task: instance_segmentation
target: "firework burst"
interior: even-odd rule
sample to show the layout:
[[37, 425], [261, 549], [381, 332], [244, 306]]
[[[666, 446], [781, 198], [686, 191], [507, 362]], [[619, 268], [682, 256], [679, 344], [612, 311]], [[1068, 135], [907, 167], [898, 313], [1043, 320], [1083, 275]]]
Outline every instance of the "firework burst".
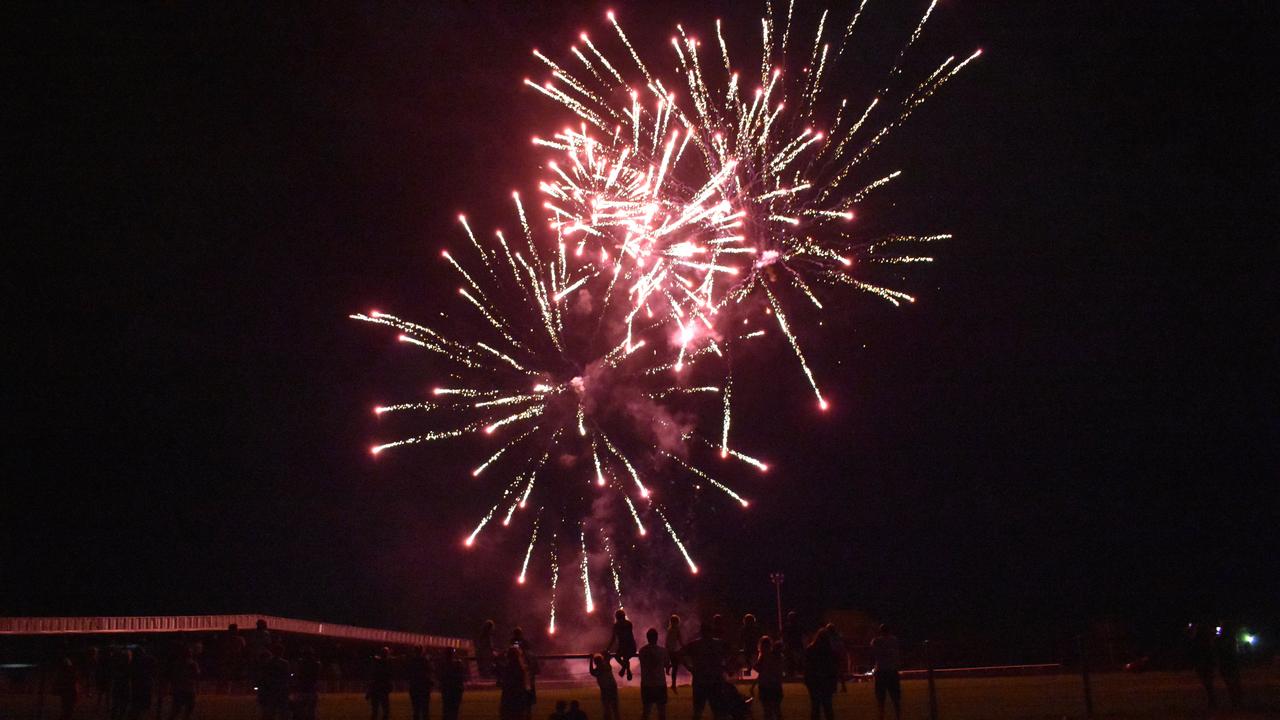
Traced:
[[[852, 228], [860, 202], [901, 175], [901, 170], [877, 177], [864, 177], [863, 162], [928, 98], [982, 53], [979, 49], [961, 61], [950, 56], [893, 102], [881, 102], [902, 73], [901, 63], [920, 36], [937, 3], [931, 1], [895, 59], [880, 93], [859, 103], [823, 92], [862, 16], [867, 0], [862, 0], [841, 23], [824, 10], [814, 29], [803, 31], [793, 23], [794, 1], [782, 16], [768, 3], [762, 20], [759, 59], [735, 65], [718, 20], [713, 51], [678, 25], [671, 42], [676, 80], [664, 79], [643, 60], [612, 11], [606, 17], [627, 57], [612, 60], [585, 32], [562, 66], [538, 51], [533, 54], [551, 71], [544, 83], [525, 82], [572, 112], [579, 127], [534, 142], [566, 154], [570, 172], [552, 160], [543, 188], [553, 224], [564, 236], [579, 236], [579, 247], [597, 241], [615, 256], [630, 243], [663, 257], [673, 249], [703, 259], [690, 265], [702, 275], [692, 280], [675, 274], [668, 313], [674, 319], [684, 318], [686, 295], [700, 318], [716, 315], [728, 304], [765, 309], [789, 343], [821, 409], [828, 407], [788, 316], [823, 307], [815, 285], [838, 285], [864, 291], [895, 305], [915, 300], [910, 294], [869, 281], [859, 269], [870, 265], [930, 262], [933, 258], [894, 250], [946, 238], [944, 234], [861, 238]], [[803, 298], [799, 307], [786, 301], [792, 296]], [[673, 217], [678, 233], [666, 231]], [[804, 34], [810, 42], [788, 42]]]
[[[618, 551], [645, 538], [654, 527], [664, 532], [694, 573], [698, 569], [660, 503], [678, 501], [705, 485], [745, 507], [748, 502], [736, 491], [694, 463], [691, 438], [713, 447], [695, 428], [704, 404], [718, 407], [722, 387], [699, 383], [703, 369], [723, 360], [718, 340], [709, 334], [683, 338], [679, 370], [658, 345], [647, 347], [637, 337], [663, 321], [650, 321], [633, 334], [613, 332], [607, 326], [625, 312], [588, 299], [591, 289], [608, 282], [585, 265], [572, 262], [563, 242], [548, 243], [540, 250], [517, 195], [516, 210], [526, 231], [518, 247], [497, 231], [487, 243], [476, 236], [465, 216], [459, 220], [469, 248], [466, 259], [446, 249], [440, 257], [457, 274], [460, 317], [446, 315], [433, 327], [377, 310], [351, 315], [353, 319], [390, 328], [403, 345], [437, 358], [439, 380], [423, 396], [373, 408], [377, 416], [417, 414], [430, 429], [372, 446], [373, 455], [412, 445], [471, 436], [485, 445], [466, 481], [496, 499], [460, 539], [464, 548], [472, 548], [486, 531], [519, 529], [527, 540], [518, 562], [517, 584], [525, 585], [535, 556], [546, 557], [552, 586], [560, 581], [559, 558], [576, 551], [585, 608], [592, 611], [601, 592], [592, 583], [608, 578], [616, 600], [623, 590]], [[608, 572], [592, 574], [592, 554], [605, 558]], [[752, 457], [736, 453], [736, 458], [762, 472], [767, 466]], [[558, 539], [577, 541], [571, 547], [557, 547]], [[651, 478], [642, 469], [662, 468]]]
[[[518, 585], [545, 568], [551, 594], [549, 632], [555, 632], [558, 598], [569, 597], [560, 584], [576, 573], [587, 612], [610, 596], [621, 605], [624, 551], [658, 531], [695, 574], [700, 568], [665, 510], [704, 487], [745, 508], [750, 500], [705, 469], [697, 454], [714, 453], [762, 473], [769, 467], [731, 444], [733, 377], [729, 351], [766, 334], [765, 325], [775, 325], [787, 341], [821, 409], [829, 407], [802, 349], [793, 318], [824, 307], [815, 287], [835, 285], [865, 291], [895, 305], [915, 301], [909, 294], [868, 280], [869, 267], [931, 261], [906, 249], [949, 237], [941, 234], [864, 237], [855, 232], [860, 203], [901, 175], [868, 176], [863, 163], [921, 104], [981, 53], [946, 60], [891, 102], [885, 100], [937, 3], [930, 3], [889, 69], [885, 90], [858, 103], [823, 92], [861, 18], [866, 0], [838, 23], [825, 10], [803, 44], [789, 4], [784, 16], [766, 4], [759, 57], [736, 65], [717, 20], [712, 53], [680, 26], [672, 39], [674, 83], [648, 67], [611, 11], [607, 22], [624, 52], [620, 62], [584, 33], [562, 65], [534, 50], [551, 74], [543, 83], [525, 82], [572, 113], [569, 127], [532, 139], [537, 151], [548, 153], [533, 218], [517, 193], [512, 196], [521, 231], [509, 239], [501, 230], [479, 238], [465, 217], [458, 217], [466, 242], [463, 254], [441, 253], [456, 276], [459, 313], [428, 326], [375, 310], [351, 317], [395, 330], [401, 342], [436, 359], [438, 382], [423, 396], [377, 407], [376, 415], [417, 415], [428, 429], [373, 446], [373, 455], [404, 446], [462, 438], [483, 446], [465, 486], [493, 500], [459, 540], [470, 549], [489, 531], [519, 532]], [[699, 418], [717, 416], [719, 426], [704, 435]]]

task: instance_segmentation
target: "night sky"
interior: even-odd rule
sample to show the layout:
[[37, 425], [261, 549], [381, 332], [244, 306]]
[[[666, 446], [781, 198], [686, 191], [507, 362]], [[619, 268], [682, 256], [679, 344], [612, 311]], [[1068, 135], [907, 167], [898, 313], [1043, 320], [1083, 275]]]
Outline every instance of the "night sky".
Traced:
[[[267, 613], [396, 628], [468, 633], [485, 614], [515, 615], [508, 590], [522, 541], [463, 554], [457, 544], [490, 500], [458, 491], [477, 451], [464, 443], [411, 449], [371, 461], [368, 445], [385, 438], [369, 408], [425, 381], [391, 337], [345, 318], [373, 307], [424, 318], [453, 292], [437, 252], [461, 239], [453, 218], [464, 209], [480, 228], [512, 227], [509, 190], [532, 192], [537, 161], [527, 138], [558, 115], [520, 80], [542, 76], [531, 47], [561, 56], [583, 28], [605, 38], [604, 4], [562, 3], [515, 11], [492, 3], [400, 4], [354, 9], [144, 7], [61, 11], [14, 24], [27, 37], [4, 55], [11, 74], [27, 79], [6, 98], [6, 254], [5, 495], [0, 507], [0, 614]], [[744, 376], [771, 389], [741, 405], [741, 441], [775, 466], [747, 514], [708, 500], [692, 535], [706, 573], [671, 590], [692, 603], [772, 614], [771, 570], [785, 571], [787, 601], [814, 620], [825, 607], [857, 608], [897, 623], [908, 637], [958, 637], [993, 631], [1029, 653], [1104, 617], [1159, 629], [1209, 614], [1255, 622], [1277, 617], [1278, 465], [1274, 143], [1248, 31], [1256, 20], [1148, 4], [943, 1], [915, 54], [926, 63], [982, 47], [985, 53], [886, 144], [876, 166], [907, 171], [880, 205], [884, 227], [956, 234], [901, 285], [921, 299], [904, 310], [852, 293], [800, 329], [835, 408], [821, 417], [784, 345], [744, 364]], [[669, 60], [672, 25], [709, 29], [719, 16], [741, 55], [758, 44], [758, 7], [616, 2], [612, 7], [648, 57]], [[863, 59], [900, 47], [924, 1], [864, 26]], [[838, 77], [861, 98], [884, 70]]]

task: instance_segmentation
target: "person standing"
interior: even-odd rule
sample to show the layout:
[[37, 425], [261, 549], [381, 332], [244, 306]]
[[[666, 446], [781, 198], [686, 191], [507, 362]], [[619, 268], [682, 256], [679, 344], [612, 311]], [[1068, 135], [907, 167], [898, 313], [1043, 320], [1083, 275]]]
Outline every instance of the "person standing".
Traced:
[[387, 720], [390, 715], [390, 704], [389, 700], [392, 689], [392, 672], [390, 652], [389, 647], [383, 647], [375, 654], [370, 669], [369, 681], [366, 696], [371, 708], [371, 720], [376, 720], [381, 709], [382, 720]]
[[321, 664], [312, 648], [306, 647], [302, 651], [297, 667], [295, 678], [296, 701], [294, 715], [295, 720], [315, 720], [318, 703], [318, 691], [322, 669]]
[[570, 701], [569, 708], [567, 714], [567, 720], [587, 720], [587, 716], [585, 712], [581, 710], [580, 705], [578, 700], [575, 699]]
[[806, 649], [804, 659], [804, 681], [810, 697], [811, 720], [819, 720], [822, 716], [827, 720], [834, 720], [833, 697], [836, 690], [838, 673], [836, 657], [832, 647], [827, 627], [823, 627], [815, 635]]
[[763, 712], [764, 720], [781, 720], [781, 704], [783, 696], [783, 679], [785, 666], [780, 643], [774, 643], [768, 636], [762, 636], [758, 643], [758, 654], [753, 664], [753, 668], [757, 675], [756, 683]]
[[619, 608], [615, 613], [615, 620], [610, 641], [606, 648], [606, 652], [614, 650], [620, 667], [619, 672], [619, 677], [625, 676], [629, 682], [633, 677], [631, 669], [631, 658], [635, 657], [637, 652], [637, 646], [632, 623], [627, 619], [625, 609]]
[[759, 641], [764, 633], [754, 614], [748, 613], [743, 616], [740, 632], [740, 648], [744, 672], [750, 672], [754, 664], [755, 657], [758, 651]]
[[442, 706], [442, 720], [458, 720], [460, 707], [462, 700], [466, 675], [466, 667], [463, 661], [458, 657], [456, 648], [450, 646], [446, 651], [439, 675]]
[[872, 640], [870, 648], [874, 666], [875, 693], [878, 709], [878, 717], [883, 720], [886, 697], [893, 699], [895, 718], [901, 720], [901, 699], [900, 676], [901, 653], [899, 639], [891, 633], [888, 624], [882, 624], [879, 629], [879, 634]]
[[184, 646], [180, 649], [170, 673], [171, 706], [169, 720], [176, 720], [181, 713], [184, 720], [189, 720], [194, 710], [197, 680], [200, 674], [200, 668], [189, 647]]
[[477, 669], [479, 676], [484, 679], [493, 678], [494, 674], [495, 655], [494, 638], [495, 622], [491, 619], [487, 619], [482, 625], [475, 641], [475, 646]]
[[787, 675], [793, 677], [803, 672], [802, 661], [804, 649], [804, 643], [803, 634], [797, 612], [791, 610], [787, 615], [782, 630], [782, 637]]
[[638, 655], [641, 677], [642, 720], [649, 720], [651, 709], [656, 708], [658, 720], [666, 720], [667, 693], [666, 688], [666, 675], [672, 664], [670, 655], [666, 649], [658, 644], [658, 630], [650, 627], [646, 633], [646, 645], [638, 650]]
[[1228, 700], [1232, 710], [1240, 709], [1242, 690], [1237, 640], [1238, 636], [1238, 628], [1230, 622], [1218, 627], [1216, 635], [1216, 653], [1218, 672], [1222, 678], [1227, 691]]
[[131, 696], [132, 656], [131, 650], [124, 648], [110, 650], [108, 655], [109, 701], [110, 716], [111, 720], [124, 720], [127, 715]]
[[130, 684], [129, 717], [133, 720], [138, 720], [144, 717], [151, 708], [152, 700], [156, 678], [158, 663], [155, 657], [149, 653], [145, 647], [140, 645], [134, 656], [130, 671]]
[[724, 704], [721, 700], [720, 691], [724, 681], [726, 652], [722, 641], [716, 637], [714, 623], [704, 623], [700, 628], [700, 637], [686, 645], [682, 651], [682, 660], [691, 673], [693, 694], [693, 720], [700, 720], [708, 701], [711, 705], [713, 717], [719, 718], [724, 715]]
[[670, 617], [666, 629], [665, 645], [670, 657], [671, 669], [671, 688], [673, 694], [677, 694], [677, 676], [680, 663], [680, 657], [684, 644], [682, 638], [680, 615], [673, 613]]
[[419, 646], [414, 648], [411, 656], [406, 663], [406, 672], [412, 711], [412, 720], [429, 720], [430, 696], [434, 683], [433, 674], [430, 660], [426, 655], [423, 647]]
[[532, 720], [532, 711], [537, 702], [536, 685], [536, 677], [540, 669], [539, 663], [520, 627], [515, 627], [512, 631], [510, 645], [520, 648], [527, 675], [527, 690], [528, 696], [526, 708], [526, 720]]
[[218, 659], [217, 664], [219, 684], [219, 691], [224, 694], [230, 692], [234, 682], [242, 679], [244, 675], [244, 658], [246, 651], [246, 642], [239, 632], [238, 625], [232, 622], [220, 640], [217, 647]]
[[591, 656], [589, 670], [590, 674], [595, 677], [599, 688], [602, 708], [602, 720], [619, 720], [619, 696], [617, 682], [613, 676], [607, 654], [597, 653]]
[[70, 657], [62, 657], [53, 668], [52, 686], [53, 694], [59, 699], [61, 711], [59, 716], [61, 720], [71, 720], [79, 698], [79, 685], [76, 668]]
[[258, 619], [246, 642], [245, 651], [249, 662], [248, 673], [248, 678], [251, 683], [260, 687], [265, 664], [271, 661], [274, 656], [272, 650], [274, 646], [267, 622], [263, 619]]
[[283, 720], [288, 717], [290, 670], [288, 661], [283, 657], [285, 651], [281, 645], [275, 643], [264, 653], [259, 663], [258, 678], [258, 700], [262, 714], [262, 720]]
[[501, 720], [524, 720], [529, 710], [529, 675], [521, 648], [513, 644], [506, 651], [504, 661], [499, 669], [498, 678], [500, 690], [500, 699], [499, 716]]
[[825, 626], [835, 659], [839, 683], [840, 692], [847, 693], [846, 679], [848, 675], [848, 653], [843, 639], [834, 623], [830, 622]]

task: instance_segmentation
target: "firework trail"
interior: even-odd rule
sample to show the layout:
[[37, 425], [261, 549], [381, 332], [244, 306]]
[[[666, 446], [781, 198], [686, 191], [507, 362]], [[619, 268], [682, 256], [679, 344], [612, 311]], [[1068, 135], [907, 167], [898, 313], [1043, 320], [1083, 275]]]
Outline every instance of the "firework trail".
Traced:
[[[576, 125], [533, 143], [556, 151], [541, 185], [553, 229], [606, 273], [625, 279], [633, 314], [641, 308], [678, 326], [679, 335], [716, 315], [727, 305], [767, 310], [790, 346], [821, 409], [829, 408], [789, 317], [823, 307], [815, 285], [840, 285], [870, 293], [896, 306], [915, 298], [854, 274], [867, 266], [930, 262], [931, 257], [893, 253], [894, 248], [949, 238], [945, 235], [905, 235], [860, 239], [852, 229], [858, 204], [902, 174], [899, 170], [878, 178], [859, 172], [866, 158], [928, 98], [982, 53], [979, 49], [960, 62], [951, 56], [894, 102], [883, 102], [937, 4], [931, 1], [893, 62], [879, 94], [856, 103], [824, 92], [868, 2], [861, 0], [842, 23], [824, 10], [812, 31], [793, 26], [794, 1], [780, 19], [766, 3], [757, 73], [755, 61], [735, 63], [718, 20], [715, 29], [716, 49], [709, 52], [679, 24], [672, 39], [675, 82], [666, 81], [641, 57], [612, 11], [606, 14], [611, 31], [626, 52], [612, 60], [585, 32], [579, 37], [589, 53], [573, 46], [563, 66], [536, 50], [534, 54], [551, 72], [543, 83], [525, 83], [571, 111]], [[722, 451], [729, 452], [729, 381], [725, 380]], [[680, 344], [676, 367], [688, 353]], [[790, 37], [807, 39], [788, 48]]]

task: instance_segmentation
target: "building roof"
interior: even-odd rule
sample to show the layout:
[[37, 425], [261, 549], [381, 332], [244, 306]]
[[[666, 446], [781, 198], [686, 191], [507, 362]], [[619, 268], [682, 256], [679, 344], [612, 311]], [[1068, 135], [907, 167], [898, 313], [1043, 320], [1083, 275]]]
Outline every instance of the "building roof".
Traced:
[[194, 632], [222, 632], [232, 623], [245, 630], [253, 628], [258, 620], [265, 620], [272, 631], [391, 645], [419, 645], [435, 648], [453, 647], [465, 651], [471, 651], [472, 643], [467, 639], [329, 623], [257, 614], [232, 615], [116, 616], [15, 617], [0, 617], [0, 635], [135, 634]]

